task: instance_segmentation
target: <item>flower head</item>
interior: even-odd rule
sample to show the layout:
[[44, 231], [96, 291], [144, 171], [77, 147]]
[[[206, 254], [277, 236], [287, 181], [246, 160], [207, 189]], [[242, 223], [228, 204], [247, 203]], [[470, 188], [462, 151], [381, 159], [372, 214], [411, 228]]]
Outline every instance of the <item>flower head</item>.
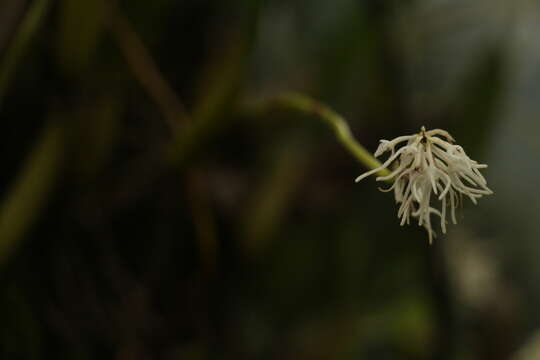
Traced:
[[[433, 229], [431, 221], [431, 215], [439, 216], [441, 231], [446, 234], [447, 214], [447, 209], [450, 208], [450, 217], [453, 223], [457, 224], [455, 210], [465, 194], [474, 203], [484, 195], [493, 194], [479, 170], [488, 167], [469, 158], [461, 146], [457, 145], [451, 135], [446, 131], [439, 129], [427, 131], [423, 126], [418, 134], [398, 137], [390, 141], [382, 139], [374, 155], [378, 157], [385, 153], [390, 152], [388, 159], [378, 168], [369, 171], [356, 178], [357, 182], [386, 168], [391, 169], [390, 175], [377, 177], [377, 181], [393, 181], [392, 187], [380, 190], [384, 192], [394, 191], [396, 202], [399, 206], [398, 217], [401, 221], [401, 225], [410, 224], [411, 218], [416, 219], [419, 226], [424, 226], [428, 233], [430, 244], [436, 235]], [[440, 208], [434, 205], [436, 201], [440, 201]]]

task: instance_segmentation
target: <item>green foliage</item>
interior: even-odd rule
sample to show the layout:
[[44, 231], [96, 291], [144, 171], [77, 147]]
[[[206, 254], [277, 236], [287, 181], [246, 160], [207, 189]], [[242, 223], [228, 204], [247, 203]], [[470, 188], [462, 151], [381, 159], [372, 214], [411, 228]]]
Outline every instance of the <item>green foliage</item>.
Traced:
[[[398, 226], [391, 196], [380, 196], [373, 185], [353, 184], [356, 176], [379, 162], [370, 155], [379, 140], [416, 132], [419, 126], [448, 128], [473, 153], [488, 153], [496, 116], [505, 99], [505, 77], [509, 72], [503, 46], [490, 44], [474, 53], [463, 47], [471, 32], [459, 26], [470, 16], [482, 25], [491, 7], [477, 2], [330, 1], [324, 0], [150, 1], [32, 0], [14, 29], [2, 29], [11, 36], [4, 52], [0, 53], [1, 153], [5, 170], [0, 173], [0, 358], [12, 359], [413, 359], [507, 359], [538, 322], [536, 311], [529, 321], [517, 305], [527, 292], [506, 281], [499, 266], [481, 261], [486, 253], [450, 251], [447, 244], [479, 244], [479, 238], [511, 233], [497, 204], [428, 248], [422, 228]], [[482, 302], [470, 300], [471, 282]], [[486, 11], [467, 12], [474, 5]], [[445, 12], [446, 6], [463, 12]]]

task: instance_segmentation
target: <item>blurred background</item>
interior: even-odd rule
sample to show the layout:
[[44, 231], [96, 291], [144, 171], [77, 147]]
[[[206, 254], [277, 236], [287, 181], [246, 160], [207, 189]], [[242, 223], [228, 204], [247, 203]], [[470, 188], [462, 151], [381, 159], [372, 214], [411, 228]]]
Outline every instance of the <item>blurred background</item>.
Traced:
[[[122, 0], [0, 0], [0, 8], [0, 276], [0, 358], [5, 359], [439, 359], [540, 359], [540, 243], [539, 141], [540, 55], [540, 3], [532, 0], [266, 0]], [[354, 185], [353, 179], [366, 169], [339, 144], [325, 123], [310, 115], [282, 109], [261, 109], [257, 104], [285, 91], [299, 91], [329, 106], [347, 119], [358, 141], [373, 152], [380, 140], [417, 132], [421, 126], [447, 129], [476, 161], [490, 164], [485, 174], [495, 195], [482, 199], [477, 207], [467, 202], [459, 213], [459, 223], [429, 246], [425, 230], [415, 225], [400, 228], [392, 195], [379, 192], [373, 178]]]

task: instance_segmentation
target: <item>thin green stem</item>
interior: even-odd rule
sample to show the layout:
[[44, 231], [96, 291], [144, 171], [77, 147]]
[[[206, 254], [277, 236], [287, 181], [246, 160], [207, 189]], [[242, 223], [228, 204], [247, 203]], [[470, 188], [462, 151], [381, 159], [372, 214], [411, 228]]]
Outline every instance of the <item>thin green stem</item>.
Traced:
[[[360, 144], [355, 139], [346, 121], [343, 117], [327, 106], [316, 101], [305, 95], [298, 93], [287, 93], [279, 95], [268, 103], [270, 107], [274, 106], [307, 114], [312, 115], [322, 120], [330, 126], [334, 132], [338, 141], [361, 163], [369, 169], [374, 169], [379, 168], [382, 164], [374, 157]], [[389, 170], [383, 169], [376, 173], [380, 176], [385, 176], [389, 174]]]

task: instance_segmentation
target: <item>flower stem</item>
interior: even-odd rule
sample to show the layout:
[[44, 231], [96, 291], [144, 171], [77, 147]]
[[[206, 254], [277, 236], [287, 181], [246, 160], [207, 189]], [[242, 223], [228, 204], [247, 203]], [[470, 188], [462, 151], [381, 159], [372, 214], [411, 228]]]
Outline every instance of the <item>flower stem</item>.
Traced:
[[[344, 118], [326, 105], [322, 104], [303, 94], [290, 92], [279, 95], [271, 100], [268, 105], [296, 111], [315, 116], [327, 123], [332, 129], [338, 141], [361, 163], [369, 169], [374, 169], [379, 168], [382, 164], [365, 149], [362, 145], [357, 142], [352, 133], [348, 124]], [[389, 174], [389, 170], [383, 169], [376, 173], [380, 176], [384, 176]]]

